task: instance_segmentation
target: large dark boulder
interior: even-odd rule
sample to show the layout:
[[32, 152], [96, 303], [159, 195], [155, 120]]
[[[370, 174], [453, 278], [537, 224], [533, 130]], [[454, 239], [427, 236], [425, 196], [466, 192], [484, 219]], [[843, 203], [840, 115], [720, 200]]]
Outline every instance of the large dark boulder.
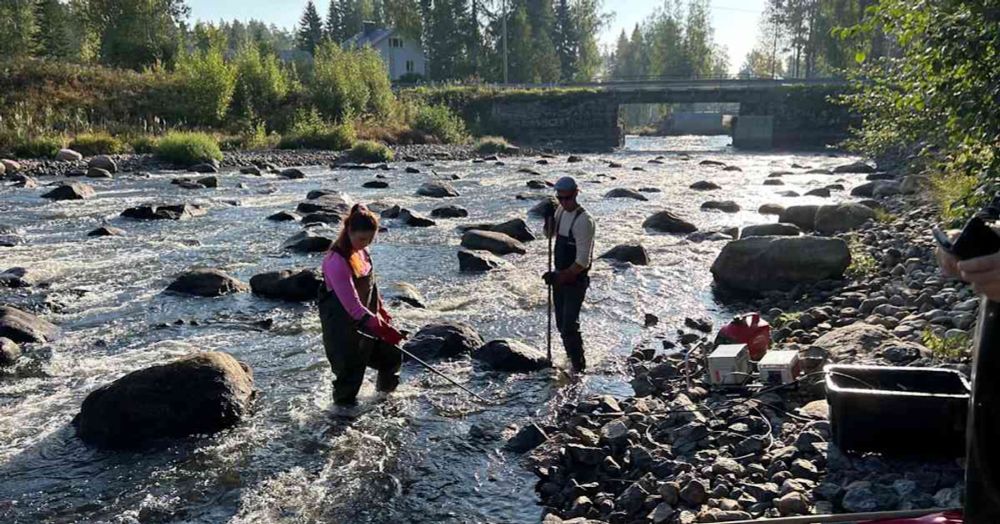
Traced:
[[459, 248], [457, 255], [458, 255], [460, 271], [465, 272], [484, 272], [499, 268], [504, 266], [504, 261], [486, 251], [475, 251]]
[[494, 340], [484, 345], [474, 352], [472, 356], [476, 360], [482, 362], [495, 371], [512, 372], [529, 372], [547, 368], [549, 364], [546, 355], [540, 351], [516, 340]]
[[767, 224], [753, 225], [742, 228], [740, 239], [745, 238], [769, 236], [799, 236], [801, 233], [801, 229], [793, 224], [779, 223], [769, 223]]
[[643, 223], [643, 228], [652, 229], [656, 231], [674, 234], [688, 234], [697, 231], [697, 227], [669, 211], [660, 211], [646, 219]]
[[525, 246], [519, 241], [505, 234], [491, 231], [473, 230], [469, 230], [462, 235], [461, 246], [471, 250], [485, 250], [497, 255], [504, 255], [512, 253], [525, 254], [526, 250]]
[[707, 181], [698, 181], [688, 187], [693, 190], [705, 191], [716, 190], [721, 189], [721, 187], [713, 182]]
[[436, 208], [431, 212], [431, 216], [437, 218], [463, 218], [468, 216], [469, 214], [466, 209], [459, 206], [450, 205]]
[[331, 248], [336, 240], [337, 232], [327, 228], [308, 229], [298, 233], [289, 238], [282, 244], [282, 248], [288, 250], [303, 253], [324, 252]]
[[297, 213], [288, 211], [281, 211], [267, 217], [267, 220], [279, 222], [294, 221], [298, 221], [302, 219], [302, 216]]
[[117, 164], [110, 156], [104, 155], [99, 155], [90, 159], [87, 165], [88, 169], [93, 168], [103, 169], [111, 173], [118, 173], [118, 168]]
[[478, 224], [471, 226], [464, 227], [463, 231], [475, 230], [496, 232], [504, 234], [521, 242], [529, 242], [536, 239], [534, 234], [524, 220], [519, 218], [496, 224]]
[[426, 197], [439, 198], [456, 197], [460, 195], [451, 184], [441, 181], [434, 181], [432, 182], [427, 182], [419, 187], [416, 193], [417, 195]]
[[127, 236], [126, 232], [122, 229], [111, 226], [101, 226], [89, 232], [87, 236], [92, 237], [122, 236]]
[[87, 171], [85, 176], [88, 178], [97, 179], [109, 179], [113, 178], [112, 173], [107, 170], [99, 168], [89, 168]]
[[344, 216], [348, 215], [353, 204], [345, 194], [333, 193], [331, 194], [323, 194], [300, 203], [297, 206], [296, 211], [305, 214], [321, 212]]
[[555, 198], [550, 196], [551, 197], [546, 197], [540, 202], [534, 206], [527, 212], [532, 216], [542, 217], [554, 214], [558, 206], [558, 202]]
[[779, 222], [793, 224], [801, 229], [805, 231], [810, 231], [814, 229], [815, 225], [815, 220], [816, 214], [820, 206], [816, 205], [799, 205], [797, 206], [791, 206], [785, 209], [779, 216]]
[[603, 259], [610, 259], [622, 262], [626, 262], [636, 265], [649, 265], [649, 255], [645, 248], [640, 244], [626, 244], [617, 246], [608, 251], [599, 257]]
[[237, 424], [249, 414], [255, 394], [252, 374], [249, 368], [228, 354], [219, 352], [204, 352], [169, 363], [138, 370], [92, 392], [83, 402], [80, 413], [73, 420], [78, 436], [87, 443], [104, 448], [134, 448], [155, 438], [178, 438], [193, 435], [212, 434]]
[[0, 306], [0, 337], [5, 337], [19, 343], [45, 343], [57, 339], [60, 333], [56, 326], [30, 313], [8, 306]]
[[840, 239], [804, 236], [800, 237], [757, 237], [728, 242], [713, 264], [711, 270], [716, 282], [727, 288], [749, 292], [758, 292], [772, 290], [787, 290], [801, 283], [810, 283], [822, 280], [841, 278], [851, 261], [850, 252], [846, 243]]
[[406, 225], [412, 227], [431, 227], [436, 225], [435, 221], [421, 215], [406, 208], [400, 210], [398, 218]]
[[280, 171], [278, 174], [280, 177], [288, 179], [302, 179], [306, 178], [305, 173], [301, 170], [297, 168], [288, 168]]
[[638, 191], [626, 188], [615, 188], [608, 192], [603, 196], [606, 198], [627, 198], [642, 201], [648, 201], [647, 197]]
[[412, 338], [407, 343], [403, 348], [422, 359], [449, 358], [471, 354], [476, 350], [483, 346], [484, 342], [480, 335], [469, 325], [459, 322], [448, 322], [444, 323], [426, 325]]
[[833, 168], [832, 173], [837, 174], [855, 173], [862, 174], [868, 174], [875, 173], [876, 169], [869, 164], [862, 161], [859, 161], [848, 164], [839, 166]]
[[875, 218], [875, 213], [871, 208], [857, 203], [850, 202], [837, 205], [823, 206], [818, 209], [815, 216], [815, 231], [827, 235], [854, 230], [866, 222]]
[[90, 198], [96, 194], [91, 186], [78, 182], [67, 182], [42, 195], [42, 198], [54, 200], [82, 200]]
[[264, 273], [253, 276], [249, 282], [252, 292], [256, 295], [268, 298], [293, 302], [304, 302], [316, 300], [320, 286], [324, 285], [322, 277], [316, 269], [303, 268], [305, 269], [291, 269]]
[[145, 205], [127, 209], [121, 213], [123, 217], [142, 220], [184, 220], [207, 215], [207, 211], [203, 206], [191, 204], [178, 204], [176, 205]]
[[179, 276], [168, 286], [167, 291], [183, 294], [205, 297], [215, 297], [229, 294], [250, 291], [250, 286], [218, 269], [210, 268], [200, 268], [185, 272]]
[[740, 211], [740, 206], [733, 201], [730, 201], [707, 201], [701, 205], [701, 210], [716, 210], [728, 213], [735, 213]]

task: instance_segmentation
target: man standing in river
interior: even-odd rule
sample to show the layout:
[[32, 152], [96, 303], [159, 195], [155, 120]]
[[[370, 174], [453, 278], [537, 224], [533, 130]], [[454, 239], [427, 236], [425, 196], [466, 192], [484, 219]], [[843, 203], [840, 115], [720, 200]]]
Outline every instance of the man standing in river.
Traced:
[[552, 286], [557, 326], [573, 371], [579, 373], [585, 372], [586, 364], [579, 320], [581, 309], [589, 283], [589, 272], [592, 262], [596, 226], [592, 217], [577, 201], [579, 190], [575, 180], [569, 176], [559, 179], [555, 185], [558, 206], [546, 214], [544, 230], [548, 238], [555, 236], [554, 265], [556, 270], [544, 275], [545, 284]]

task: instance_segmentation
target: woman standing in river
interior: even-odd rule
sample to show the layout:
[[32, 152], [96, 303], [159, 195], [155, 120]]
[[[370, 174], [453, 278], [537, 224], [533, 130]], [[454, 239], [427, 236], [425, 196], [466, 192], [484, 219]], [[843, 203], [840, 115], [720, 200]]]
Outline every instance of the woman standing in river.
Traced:
[[[404, 339], [403, 335], [391, 325], [391, 317], [384, 307], [376, 283], [375, 273], [368, 248], [378, 232], [378, 219], [365, 205], [357, 204], [351, 208], [337, 240], [325, 256], [322, 266], [325, 284], [319, 290], [319, 308], [326, 354], [335, 375], [333, 398], [338, 406], [354, 406], [368, 366], [379, 371], [375, 389], [384, 394], [394, 391], [398, 385], [402, 354], [394, 347]], [[374, 335], [375, 339], [362, 336], [358, 330]]]

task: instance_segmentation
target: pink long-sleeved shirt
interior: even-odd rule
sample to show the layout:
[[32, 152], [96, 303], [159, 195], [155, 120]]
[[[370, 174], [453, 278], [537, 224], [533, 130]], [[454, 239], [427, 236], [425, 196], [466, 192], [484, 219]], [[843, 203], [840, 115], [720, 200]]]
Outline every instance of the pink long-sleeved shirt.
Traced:
[[[328, 291], [333, 292], [352, 319], [359, 321], [367, 315], [369, 316], [368, 325], [372, 325], [378, 321], [376, 314], [362, 304], [353, 280], [353, 272], [347, 260], [339, 253], [331, 251], [325, 256], [322, 266], [325, 284]], [[367, 275], [372, 271], [370, 256], [367, 249], [362, 252], [363, 268], [362, 274]]]

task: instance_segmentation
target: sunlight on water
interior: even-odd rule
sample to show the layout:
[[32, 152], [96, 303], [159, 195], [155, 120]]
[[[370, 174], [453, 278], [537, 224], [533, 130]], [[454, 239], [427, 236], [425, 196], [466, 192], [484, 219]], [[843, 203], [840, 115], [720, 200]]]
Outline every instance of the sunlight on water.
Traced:
[[[472, 323], [486, 339], [516, 337], [545, 351], [546, 292], [539, 279], [546, 267], [546, 242], [529, 242], [527, 255], [507, 257], [510, 268], [484, 275], [458, 274], [458, 225], [524, 218], [535, 200], [515, 200], [515, 194], [544, 195], [524, 185], [535, 176], [518, 172], [519, 168], [537, 169], [547, 181], [569, 173], [581, 179], [583, 205], [597, 218], [597, 255], [618, 244], [641, 241], [651, 254], [652, 266], [623, 268], [596, 261], [583, 318], [587, 351], [594, 370], [579, 387], [560, 390], [550, 372], [510, 376], [488, 373], [466, 360], [440, 363], [446, 372], [501, 403], [495, 407], [477, 406], [450, 384], [407, 364], [400, 393], [348, 424], [330, 414], [331, 375], [320, 342], [319, 323], [314, 306], [280, 304], [245, 294], [212, 299], [176, 297], [161, 292], [178, 272], [197, 266], [221, 267], [244, 281], [264, 271], [318, 265], [321, 257], [286, 253], [279, 246], [301, 226], [263, 220], [272, 213], [293, 209], [310, 189], [338, 189], [359, 201], [385, 200], [427, 215], [443, 202], [415, 196], [415, 189], [433, 175], [405, 175], [400, 164], [387, 174], [390, 190], [362, 189], [372, 172], [307, 168], [308, 178], [294, 181], [225, 173], [219, 190], [185, 191], [169, 184], [174, 173], [91, 181], [99, 196], [84, 202], [51, 202], [38, 198], [43, 191], [0, 188], [1, 222], [21, 228], [28, 243], [4, 250], [0, 270], [18, 266], [48, 269], [53, 276], [49, 288], [2, 289], [3, 302], [41, 313], [64, 329], [65, 337], [43, 348], [29, 348], [20, 366], [0, 373], [0, 521], [11, 522], [528, 522], [539, 520], [533, 478], [516, 457], [499, 452], [505, 427], [551, 413], [556, 402], [595, 392], [628, 393], [622, 359], [650, 334], [642, 326], [644, 312], [660, 316], [662, 333], [670, 334], [688, 316], [713, 318], [717, 324], [731, 313], [714, 302], [708, 269], [723, 243], [691, 243], [680, 237], [645, 233], [641, 221], [657, 210], [670, 209], [708, 231], [775, 220], [755, 213], [762, 203], [818, 203], [846, 198], [844, 191], [830, 199], [780, 197], [776, 190], [805, 191], [835, 182], [840, 176], [802, 175], [784, 178], [786, 187], [762, 186], [769, 172], [797, 163], [823, 168], [848, 161], [820, 154], [746, 153], [731, 149], [728, 137], [629, 138], [627, 150], [570, 164], [559, 158], [542, 167], [533, 158], [505, 159], [506, 166], [439, 161], [431, 168], [441, 177], [460, 176], [454, 185], [463, 196], [446, 202], [468, 208], [468, 219], [438, 221], [438, 227], [414, 230], [391, 222], [372, 250], [380, 280], [410, 282], [425, 295], [430, 309], [395, 308], [396, 320], [411, 331], [430, 321], [454, 320]], [[249, 422], [219, 435], [133, 453], [100, 452], [81, 445], [69, 424], [88, 392], [128, 372], [201, 350], [226, 351], [252, 366], [260, 397]], [[208, 216], [181, 222], [134, 222], [117, 217], [126, 207], [157, 201], [207, 203]], [[647, 202], [602, 197], [614, 187], [655, 187]], [[735, 199], [744, 210], [733, 214], [700, 211], [699, 204], [708, 199]], [[88, 239], [85, 233], [105, 222], [127, 230], [127, 238]], [[692, 192], [687, 186], [702, 178], [715, 181], [724, 189], [709, 193]], [[742, 173], [697, 164], [708, 157], [741, 167]], [[559, 366], [564, 361], [556, 335], [554, 353]], [[257, 323], [270, 319], [274, 327], [264, 330]], [[624, 168], [609, 168], [607, 161], [623, 163]]]

